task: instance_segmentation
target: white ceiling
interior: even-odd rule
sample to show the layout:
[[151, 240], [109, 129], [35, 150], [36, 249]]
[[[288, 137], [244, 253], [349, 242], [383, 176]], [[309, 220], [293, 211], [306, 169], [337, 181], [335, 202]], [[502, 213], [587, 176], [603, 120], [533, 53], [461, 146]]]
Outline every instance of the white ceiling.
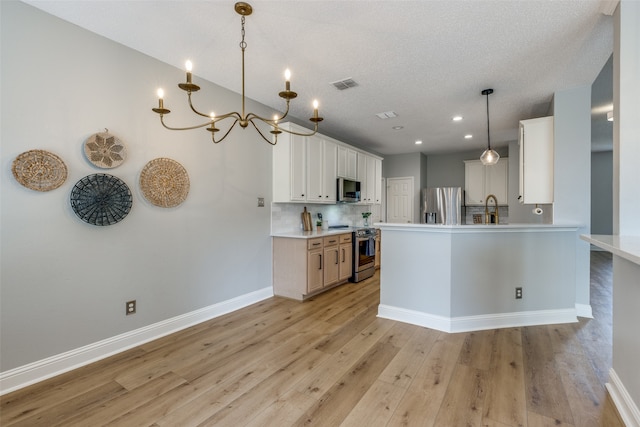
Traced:
[[[292, 89], [298, 92], [290, 114], [305, 121], [311, 114], [311, 100], [320, 100], [321, 132], [385, 155], [416, 152], [437, 153], [477, 149], [481, 152], [487, 141], [486, 100], [480, 90], [491, 87], [490, 108], [492, 146], [498, 147], [517, 138], [518, 120], [546, 115], [554, 91], [592, 84], [613, 51], [613, 17], [601, 14], [601, 1], [526, 0], [340, 1], [284, 1], [252, 0], [253, 14], [246, 18], [246, 96], [281, 111], [284, 102], [276, 94], [283, 89], [283, 72], [288, 66], [292, 71]], [[203, 78], [240, 93], [240, 16], [234, 12], [234, 1], [170, 1], [28, 0], [31, 5], [182, 69], [187, 58], [194, 63], [194, 79]], [[359, 86], [340, 92], [330, 83], [352, 77]], [[375, 114], [393, 110], [397, 117], [381, 121]], [[197, 104], [206, 109], [206, 93], [198, 92]], [[454, 114], [465, 117], [461, 122], [452, 122]], [[172, 87], [179, 82], [166, 82], [165, 91]], [[413, 144], [418, 138], [424, 142], [420, 147]], [[470, 141], [462, 138], [468, 133], [474, 135]], [[392, 126], [403, 126], [403, 130], [393, 130]]]

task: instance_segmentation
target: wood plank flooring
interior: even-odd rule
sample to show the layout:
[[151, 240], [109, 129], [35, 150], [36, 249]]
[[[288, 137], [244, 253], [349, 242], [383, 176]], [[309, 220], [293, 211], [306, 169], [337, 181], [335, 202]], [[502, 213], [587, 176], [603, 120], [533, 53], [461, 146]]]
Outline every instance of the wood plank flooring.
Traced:
[[380, 296], [378, 275], [357, 284], [347, 284], [303, 303], [279, 298], [273, 298], [18, 391], [0, 398], [0, 426], [253, 426], [496, 426], [575, 426], [624, 426], [604, 388], [611, 362], [611, 255], [596, 251], [592, 255], [591, 288], [594, 319], [581, 319], [579, 323], [450, 334], [375, 317]]

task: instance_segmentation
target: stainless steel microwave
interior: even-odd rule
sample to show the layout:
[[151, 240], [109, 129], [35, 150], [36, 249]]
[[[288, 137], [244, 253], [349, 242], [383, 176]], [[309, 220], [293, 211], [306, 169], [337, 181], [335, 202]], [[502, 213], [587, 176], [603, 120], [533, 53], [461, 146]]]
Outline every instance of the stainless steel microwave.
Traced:
[[337, 203], [353, 203], [360, 202], [361, 198], [361, 184], [359, 181], [351, 180], [344, 178], [337, 178]]

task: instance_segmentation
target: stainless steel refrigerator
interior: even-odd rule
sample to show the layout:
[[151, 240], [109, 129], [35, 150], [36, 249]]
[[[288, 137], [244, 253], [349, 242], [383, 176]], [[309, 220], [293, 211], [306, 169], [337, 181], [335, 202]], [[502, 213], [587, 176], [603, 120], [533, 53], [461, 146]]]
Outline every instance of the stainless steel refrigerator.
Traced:
[[434, 224], [457, 225], [462, 224], [462, 189], [459, 187], [431, 187], [429, 188], [423, 188], [421, 192], [422, 200], [422, 208], [421, 223]]

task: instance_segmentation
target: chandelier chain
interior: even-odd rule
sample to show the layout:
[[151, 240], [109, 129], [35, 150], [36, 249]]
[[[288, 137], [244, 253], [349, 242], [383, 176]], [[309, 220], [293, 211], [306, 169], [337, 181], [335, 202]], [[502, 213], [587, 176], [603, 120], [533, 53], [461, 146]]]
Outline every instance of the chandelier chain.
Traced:
[[245, 41], [245, 16], [242, 16], [241, 19], [241, 41], [239, 45], [240, 47], [244, 52], [245, 48], [246, 50], [247, 44]]

